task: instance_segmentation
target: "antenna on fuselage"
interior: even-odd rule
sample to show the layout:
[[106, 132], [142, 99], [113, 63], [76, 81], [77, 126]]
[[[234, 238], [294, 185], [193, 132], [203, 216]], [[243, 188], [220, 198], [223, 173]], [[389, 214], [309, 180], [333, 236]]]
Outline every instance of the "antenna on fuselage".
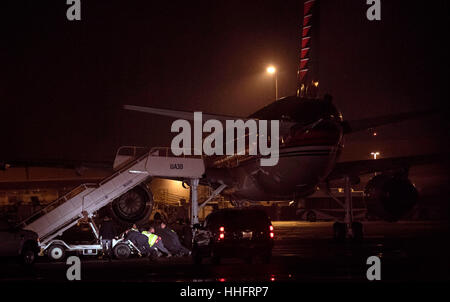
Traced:
[[[318, 47], [318, 40], [319, 10], [319, 0], [309, 0], [304, 2], [303, 9], [303, 17], [301, 29], [301, 39], [300, 60], [297, 73], [298, 77], [297, 96], [300, 97], [317, 98], [319, 90], [319, 82], [317, 78], [318, 68], [317, 58], [312, 54], [312, 50]], [[315, 54], [319, 53], [315, 50]]]

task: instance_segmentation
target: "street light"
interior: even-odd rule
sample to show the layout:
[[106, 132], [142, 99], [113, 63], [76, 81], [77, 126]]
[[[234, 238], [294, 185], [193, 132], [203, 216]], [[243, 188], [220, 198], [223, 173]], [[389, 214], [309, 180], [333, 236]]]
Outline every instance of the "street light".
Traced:
[[377, 159], [377, 156], [380, 155], [380, 152], [371, 152], [371, 156], [372, 155], [374, 159]]
[[270, 74], [274, 74], [275, 76], [275, 92], [276, 98], [275, 98], [277, 101], [278, 97], [278, 90], [277, 75], [277, 71], [275, 67], [274, 66], [270, 66], [267, 68], [267, 72]]

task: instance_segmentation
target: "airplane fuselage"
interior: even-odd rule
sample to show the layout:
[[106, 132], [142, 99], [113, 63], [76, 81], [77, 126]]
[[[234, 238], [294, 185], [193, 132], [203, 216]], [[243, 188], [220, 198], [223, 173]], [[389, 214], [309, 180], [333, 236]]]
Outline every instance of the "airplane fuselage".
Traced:
[[308, 99], [302, 99], [294, 97], [289, 97], [275, 102], [257, 112], [249, 117], [270, 120], [280, 119], [280, 137], [279, 160], [276, 166], [261, 166], [259, 156], [230, 156], [215, 160], [215, 164], [220, 163], [224, 166], [206, 172], [213, 181], [227, 184], [228, 188], [222, 193], [234, 200], [260, 201], [271, 200], [290, 200], [312, 194], [319, 183], [327, 177], [332, 170], [343, 147], [343, 137], [342, 116], [330, 100]]

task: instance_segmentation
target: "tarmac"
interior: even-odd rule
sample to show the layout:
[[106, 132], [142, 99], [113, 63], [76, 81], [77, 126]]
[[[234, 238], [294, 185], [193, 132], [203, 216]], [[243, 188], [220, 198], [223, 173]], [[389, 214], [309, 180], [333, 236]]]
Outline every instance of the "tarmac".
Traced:
[[[332, 222], [299, 222], [295, 221], [285, 222], [273, 222], [275, 233], [275, 241], [271, 263], [265, 264], [257, 258], [251, 265], [238, 258], [225, 259], [217, 266], [207, 260], [201, 265], [195, 265], [189, 257], [160, 258], [153, 260], [138, 258], [111, 261], [90, 257], [81, 258], [81, 271], [80, 275], [82, 282], [218, 282], [226, 281], [239, 282], [354, 282], [362, 283], [368, 282], [367, 275], [368, 265], [367, 260], [371, 255], [380, 258], [381, 282], [449, 282], [450, 261], [447, 257], [450, 253], [449, 242], [449, 222], [420, 221], [391, 223], [374, 221], [363, 222], [365, 236], [363, 242], [359, 243], [348, 241], [344, 243], [338, 243], [333, 240]], [[69, 266], [64, 262], [51, 262], [44, 257], [39, 257], [33, 267], [27, 268], [20, 265], [13, 259], [1, 259], [0, 268], [0, 283], [11, 283], [26, 281], [43, 283], [68, 282], [66, 275]]]

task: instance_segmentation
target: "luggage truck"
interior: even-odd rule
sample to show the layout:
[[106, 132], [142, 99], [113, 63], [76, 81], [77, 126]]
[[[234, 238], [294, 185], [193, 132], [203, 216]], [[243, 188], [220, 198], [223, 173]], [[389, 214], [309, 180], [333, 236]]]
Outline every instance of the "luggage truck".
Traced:
[[[23, 221], [18, 225], [25, 229], [32, 230], [38, 234], [41, 251], [41, 255], [46, 255], [55, 261], [63, 258], [67, 252], [76, 252], [83, 255], [96, 255], [103, 249], [99, 243], [98, 231], [93, 220], [94, 216], [97, 211], [110, 203], [114, 200], [152, 177], [156, 177], [189, 180], [191, 184], [192, 212], [197, 214], [198, 208], [197, 191], [199, 180], [206, 171], [202, 156], [174, 156], [168, 147], [156, 147], [136, 158], [123, 162], [120, 168], [97, 184], [82, 184]], [[71, 245], [55, 237], [61, 236], [67, 230], [78, 223], [80, 219], [89, 222], [96, 239], [96, 244], [80, 245]], [[125, 246], [132, 252], [137, 249], [131, 243], [122, 238], [113, 242], [114, 249], [122, 256], [129, 254]]]

